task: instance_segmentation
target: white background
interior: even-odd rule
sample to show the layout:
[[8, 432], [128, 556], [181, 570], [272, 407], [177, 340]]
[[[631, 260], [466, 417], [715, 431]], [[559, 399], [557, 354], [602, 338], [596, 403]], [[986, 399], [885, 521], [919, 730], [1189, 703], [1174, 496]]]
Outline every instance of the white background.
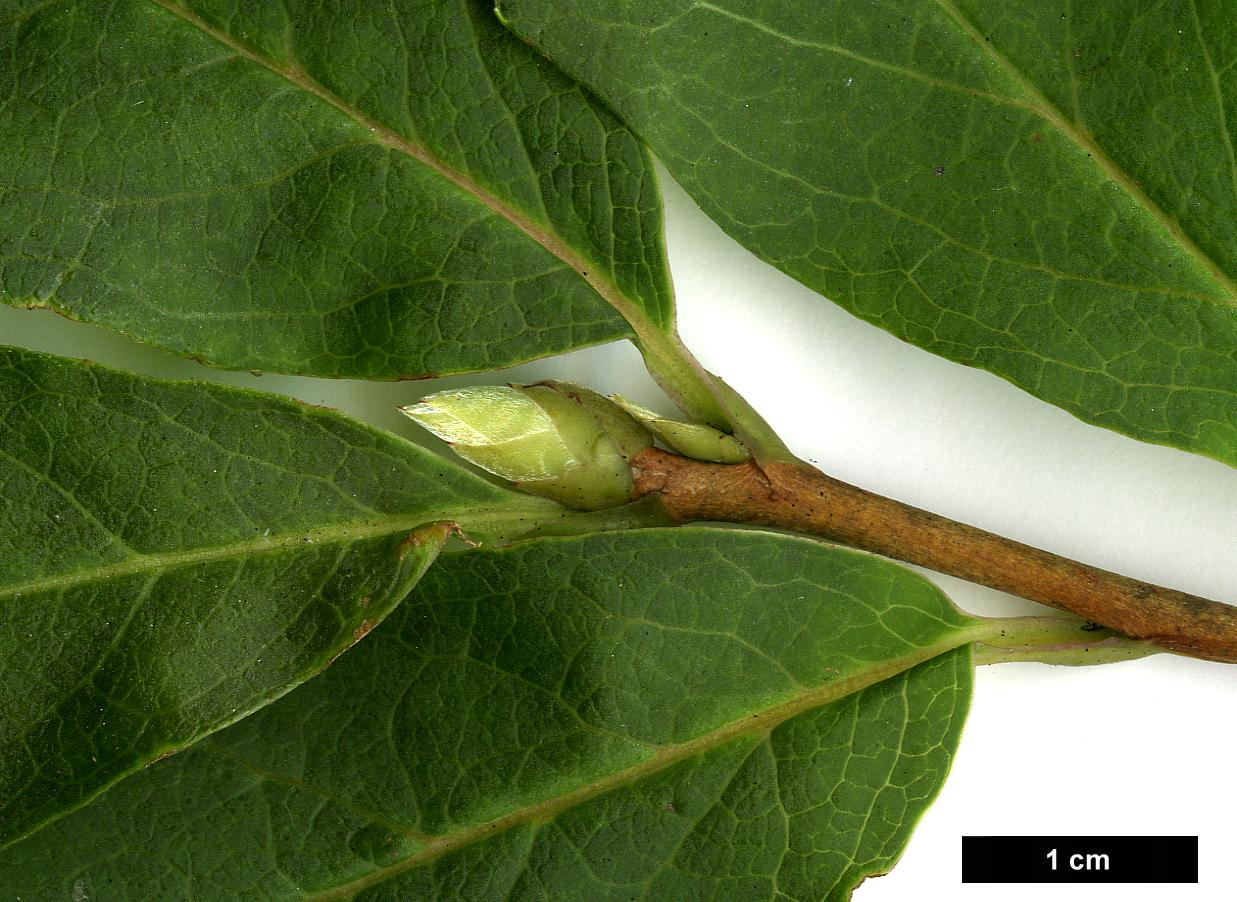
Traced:
[[[1147, 580], [1237, 604], [1237, 471], [1213, 461], [1142, 443], [1082, 423], [989, 374], [948, 363], [861, 322], [754, 258], [722, 234], [665, 176], [669, 247], [684, 339], [706, 366], [724, 377], [767, 417], [795, 452], [840, 479], [1040, 547]], [[1237, 668], [1164, 655], [1117, 665], [1074, 669], [1025, 664], [980, 668], [971, 716], [950, 779], [891, 875], [863, 884], [855, 902], [907, 902], [911, 900], [1041, 900], [1230, 902], [1237, 899]], [[246, 385], [340, 408], [410, 438], [424, 437], [394, 409], [442, 386], [556, 377], [578, 381], [671, 411], [628, 344], [611, 345], [480, 377], [387, 384], [228, 373], [208, 369], [50, 314], [0, 308], [0, 340], [162, 375]], [[1200, 838], [1200, 883], [1196, 886], [988, 886], [960, 884], [960, 836], [968, 834], [1197, 834]], [[930, 573], [962, 608], [985, 615], [1034, 612], [1036, 605]]]

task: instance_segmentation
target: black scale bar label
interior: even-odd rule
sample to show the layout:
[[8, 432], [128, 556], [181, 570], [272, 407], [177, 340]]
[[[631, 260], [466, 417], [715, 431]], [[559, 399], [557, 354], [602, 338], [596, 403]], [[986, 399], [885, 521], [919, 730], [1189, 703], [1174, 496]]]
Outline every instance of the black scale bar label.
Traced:
[[962, 883], [1198, 883], [1198, 836], [969, 836], [962, 838]]

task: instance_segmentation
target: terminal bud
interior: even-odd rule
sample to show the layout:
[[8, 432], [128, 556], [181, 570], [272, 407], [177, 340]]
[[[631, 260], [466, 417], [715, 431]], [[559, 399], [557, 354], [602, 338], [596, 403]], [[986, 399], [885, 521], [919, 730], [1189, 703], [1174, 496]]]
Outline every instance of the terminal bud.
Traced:
[[653, 445], [653, 437], [638, 421], [612, 400], [590, 389], [576, 384], [554, 380], [545, 380], [537, 385], [551, 388], [558, 393], [576, 401], [592, 414], [600, 427], [615, 443], [623, 457], [629, 461]]
[[627, 456], [638, 442], [639, 424], [611, 404], [615, 417], [595, 411], [593, 397], [608, 404], [602, 397], [566, 383], [525, 386], [484, 386], [438, 392], [401, 411], [452, 446], [453, 450], [465, 459], [531, 493], [541, 495], [577, 509], [596, 510], [627, 504], [632, 497], [633, 479]]

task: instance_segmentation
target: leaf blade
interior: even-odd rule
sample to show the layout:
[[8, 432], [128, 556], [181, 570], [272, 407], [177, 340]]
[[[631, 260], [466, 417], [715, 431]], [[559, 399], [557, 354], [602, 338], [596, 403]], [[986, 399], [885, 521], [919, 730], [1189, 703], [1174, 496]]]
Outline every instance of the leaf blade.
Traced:
[[[837, 771], [857, 779], [863, 763], [829, 751], [859, 721], [872, 732], [854, 751], [880, 758], [868, 785], [880, 826], [852, 831], [869, 843], [864, 854], [834, 854], [829, 885], [807, 865], [785, 877], [812, 899], [891, 865], [915, 820], [943, 780], [969, 697], [969, 642], [977, 627], [920, 578], [876, 558], [785, 537], [707, 529], [675, 529], [526, 543], [506, 550], [471, 552], [442, 559], [413, 596], [358, 649], [310, 684], [193, 750], [123, 784], [80, 814], [0, 856], [0, 873], [36, 898], [83, 874], [110, 876], [132, 896], [177, 896], [181, 875], [168, 862], [228, 862], [218, 893], [245, 893], [253, 876], [282, 871], [271, 894], [291, 898], [385, 897], [431, 894], [475, 899], [480, 887], [518, 897], [586, 890], [592, 899], [638, 891], [683, 893], [685, 875], [669, 865], [676, 847], [707, 857], [709, 830], [693, 838], [692, 818], [713, 812], [726, 788], [743, 795], [732, 774], [755, 754], [766, 778], [772, 757], [835, 817], [811, 775]], [[169, 825], [200, 809], [210, 823], [184, 848], [164, 844], [174, 831], [153, 825], [116, 838], [119, 847], [140, 849], [148, 864], [117, 858], [92, 837], [66, 852], [65, 836], [128, 818], [136, 799], [177, 799], [152, 810]], [[632, 872], [611, 882], [573, 866], [557, 839], [530, 851], [531, 834], [561, 831], [583, 836], [610, 829], [614, 836], [586, 856], [598, 867]], [[803, 810], [799, 835], [828, 845], [834, 829]], [[274, 812], [291, 812], [287, 823], [260, 844], [245, 841]], [[662, 843], [663, 851], [621, 855], [622, 833], [636, 827], [629, 841]], [[44, 868], [52, 849], [74, 865]], [[206, 800], [221, 785], [249, 788], [224, 791], [217, 805]], [[302, 827], [311, 822], [331, 825], [308, 836]], [[758, 816], [746, 843], [766, 828]]]
[[[42, 4], [6, 30], [19, 65], [10, 72], [8, 126], [26, 133], [25, 147], [3, 160], [9, 173], [0, 211], [3, 297], [18, 305], [49, 306], [221, 366], [386, 379], [488, 369], [632, 334], [609, 301], [650, 329], [668, 329], [674, 311], [661, 241], [660, 205], [647, 153], [609, 112], [508, 35], [469, 0], [395, 12], [368, 6], [341, 22], [311, 4], [259, 4], [242, 15], [215, 2], [165, 3], [131, 0], [102, 12], [94, 4]], [[121, 168], [106, 153], [115, 146], [132, 164]], [[58, 110], [58, 118], [39, 117], [35, 109]]]
[[[1185, 5], [1126, 18], [1100, 3], [1079, 10], [1052, 3], [1016, 14], [979, 3], [929, 0], [836, 10], [816, 4], [659, 3], [632, 20], [623, 3], [581, 0], [565, 15], [538, 0], [504, 0], [499, 9], [509, 25], [611, 103], [663, 159], [676, 178], [727, 232], [775, 266], [895, 335], [956, 361], [987, 369], [1087, 421], [1148, 440], [1237, 463], [1237, 291], [1237, 251], [1225, 226], [1236, 209], [1218, 114], [1230, 104], [1227, 85], [1177, 61], [1197, 27]], [[1222, 47], [1231, 22], [1211, 9], [1205, 29]], [[1076, 49], [1093, 62], [1086, 77], [1069, 76]], [[1083, 35], [1071, 40], [1067, 27], [1082, 17]]]
[[[473, 515], [535, 516], [545, 506], [512, 495], [405, 443], [337, 415], [253, 392], [155, 380], [18, 349], [0, 349], [0, 645], [4, 662], [0, 683], [0, 838], [8, 842], [91, 798], [115, 780], [268, 702], [315, 673], [383, 618], [433, 561], [452, 524]], [[68, 728], [78, 741], [63, 741]]]

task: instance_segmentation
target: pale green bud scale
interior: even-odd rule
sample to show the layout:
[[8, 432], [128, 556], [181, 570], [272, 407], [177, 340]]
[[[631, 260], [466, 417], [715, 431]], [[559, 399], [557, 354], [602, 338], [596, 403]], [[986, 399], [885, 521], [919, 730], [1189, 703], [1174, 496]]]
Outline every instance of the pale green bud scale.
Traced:
[[682, 422], [671, 420], [616, 395], [611, 399], [667, 447], [679, 454], [697, 460], [731, 464], [741, 463], [750, 459], [750, 454], [739, 439], [706, 425]]
[[448, 443], [459, 456], [527, 491], [578, 509], [597, 510], [629, 503], [634, 483], [628, 462], [595, 416], [578, 401], [547, 386], [485, 386], [437, 392], [401, 411]]
[[629, 461], [653, 445], [653, 438], [643, 426], [614, 402], [598, 393], [580, 385], [556, 380], [546, 380], [539, 385], [551, 388], [560, 394], [575, 400], [593, 415], [604, 432], [614, 441], [623, 457]]
[[575, 459], [567, 445], [557, 433], [555, 423], [541, 407], [516, 389], [505, 386], [479, 386], [440, 392], [429, 396], [418, 403], [400, 410], [444, 441], [449, 442], [461, 457], [508, 481], [519, 482], [552, 478], [574, 463]]

